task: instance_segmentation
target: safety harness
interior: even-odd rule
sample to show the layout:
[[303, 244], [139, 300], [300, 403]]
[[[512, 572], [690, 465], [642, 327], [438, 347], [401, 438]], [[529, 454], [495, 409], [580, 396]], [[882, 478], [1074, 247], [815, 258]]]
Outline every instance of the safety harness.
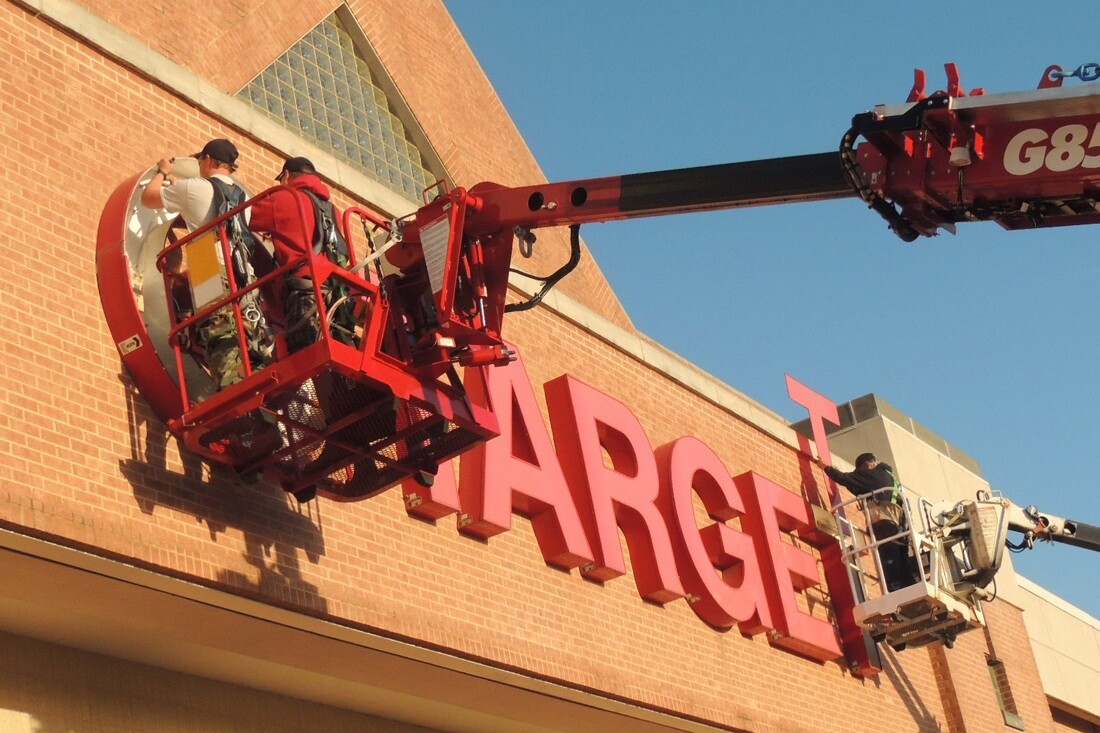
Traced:
[[[346, 269], [350, 266], [347, 242], [336, 224], [335, 209], [330, 201], [305, 188], [298, 188], [312, 203], [315, 219], [312, 245], [314, 254], [322, 255], [339, 267]], [[333, 337], [346, 344], [354, 344], [354, 330], [355, 324], [354, 307], [349, 297], [350, 291], [347, 283], [338, 278], [331, 278], [321, 285], [322, 296], [325, 302]], [[314, 322], [317, 317], [316, 303], [312, 300], [313, 280], [307, 277], [288, 277], [286, 282], [289, 289], [298, 293], [301, 298], [309, 297], [309, 308], [287, 327], [288, 334]], [[314, 323], [315, 328], [319, 331], [319, 323]], [[312, 338], [319, 337], [317, 332]]]
[[[893, 490], [887, 495], [884, 491], [875, 495], [872, 507], [872, 514], [879, 519], [889, 520], [897, 524], [900, 531], [905, 531], [907, 525], [902, 496], [902, 485], [894, 473], [889, 471], [893, 484]], [[897, 542], [902, 543], [906, 541], [900, 537]]]
[[[242, 288], [255, 281], [256, 277], [252, 262], [254, 253], [260, 245], [255, 235], [249, 230], [242, 212], [238, 212], [225, 222], [226, 235], [229, 241], [234, 277], [238, 288]], [[254, 360], [265, 361], [271, 354], [274, 344], [273, 336], [264, 316], [259, 291], [253, 290], [240, 298], [240, 305], [250, 354]], [[246, 201], [244, 191], [237, 185], [227, 183], [215, 177], [207, 178], [213, 186], [215, 210], [219, 218]]]
[[335, 222], [335, 209], [330, 201], [322, 198], [306, 188], [300, 188], [299, 190], [307, 195], [313, 205], [315, 217], [315, 223], [313, 245], [315, 254], [323, 254], [332, 262], [342, 268], [347, 268], [350, 263], [347, 243]]
[[898, 478], [891, 472], [889, 472], [893, 482], [893, 491], [890, 497], [889, 503], [901, 506], [902, 502], [901, 493], [902, 486]]

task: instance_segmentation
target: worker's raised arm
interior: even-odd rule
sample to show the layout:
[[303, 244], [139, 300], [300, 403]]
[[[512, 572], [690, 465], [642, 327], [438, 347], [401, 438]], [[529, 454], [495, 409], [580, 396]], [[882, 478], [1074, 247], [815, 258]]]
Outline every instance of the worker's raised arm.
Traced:
[[860, 485], [856, 479], [854, 473], [845, 473], [831, 466], [825, 466], [824, 470], [827, 476], [837, 483], [853, 491], [853, 493], [859, 494], [864, 492], [857, 490]]
[[846, 473], [827, 465], [824, 470], [831, 479], [850, 490], [855, 495], [860, 496], [868, 494], [882, 488], [894, 486], [893, 469], [887, 464], [879, 462], [873, 458], [860, 460], [871, 454], [863, 454], [857, 459], [858, 465], [855, 471]]
[[159, 209], [164, 208], [164, 202], [161, 192], [162, 187], [168, 180], [174, 166], [173, 160], [169, 158], [162, 158], [157, 165], [157, 170], [141, 194], [141, 205], [151, 209]]

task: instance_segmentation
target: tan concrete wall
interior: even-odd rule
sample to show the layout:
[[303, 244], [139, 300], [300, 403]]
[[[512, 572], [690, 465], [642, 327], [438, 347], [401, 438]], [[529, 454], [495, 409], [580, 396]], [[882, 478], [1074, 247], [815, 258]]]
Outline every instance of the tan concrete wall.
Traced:
[[870, 451], [893, 466], [899, 478], [907, 488], [932, 501], [958, 501], [962, 499], [973, 499], [978, 491], [989, 491], [990, 485], [984, 478], [931, 446], [908, 427], [880, 415], [862, 422], [850, 429], [830, 435], [829, 442], [832, 451], [850, 462], [861, 452]]
[[101, 731], [132, 731], [186, 733], [278, 733], [371, 731], [375, 733], [426, 733], [429, 729], [263, 692], [243, 687], [139, 664], [0, 632], [0, 729], [6, 733], [47, 733]]
[[1019, 578], [1021, 606], [1024, 610], [1024, 619], [1032, 644], [1034, 654], [1044, 688], [1049, 696], [1063, 703], [1087, 712], [1100, 722], [1100, 621], [1050, 593], [1026, 578]]

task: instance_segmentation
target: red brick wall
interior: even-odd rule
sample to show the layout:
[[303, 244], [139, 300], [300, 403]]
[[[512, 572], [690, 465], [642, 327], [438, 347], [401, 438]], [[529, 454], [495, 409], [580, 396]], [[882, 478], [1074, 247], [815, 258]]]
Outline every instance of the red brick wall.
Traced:
[[1051, 710], [1046, 700], [1022, 614], [1018, 609], [1006, 603], [995, 602], [985, 606], [989, 633], [989, 651], [1003, 662], [1003, 669], [1017, 712], [1024, 721], [1029, 731], [1046, 731], [1052, 727]]
[[[505, 185], [529, 185], [546, 179], [441, 2], [435, 0], [389, 3], [384, 9], [376, 2], [349, 2], [377, 53], [458, 185], [467, 186], [486, 180]], [[622, 327], [630, 328], [630, 320], [600, 272], [597, 264], [585, 249], [579, 268], [561, 283], [561, 290]], [[540, 231], [534, 257], [522, 266], [528, 272], [549, 274], [566, 262], [569, 253], [568, 236], [564, 230]]]
[[159, 1], [143, 3], [139, 12], [131, 5], [110, 0], [87, 0], [79, 4], [168, 58], [233, 95], [273, 60], [338, 6], [330, 0], [280, 0], [176, 3]]
[[[102, 318], [94, 277], [93, 238], [109, 190], [165, 153], [179, 153], [215, 135], [236, 138], [246, 162], [239, 175], [254, 191], [264, 187], [279, 161], [271, 151], [8, 1], [0, 4], [0, 157], [8, 182], [0, 191], [0, 253], [8, 267], [0, 288], [0, 524], [153, 566], [164, 572], [232, 589], [344, 623], [368, 626], [553, 679], [728, 726], [756, 731], [951, 730], [984, 730], [999, 715], [978, 674], [984, 642], [976, 633], [950, 652], [887, 652], [885, 674], [869, 682], [853, 679], [839, 663], [818, 664], [771, 647], [764, 638], [717, 632], [699, 621], [683, 600], [661, 607], [641, 602], [629, 576], [600, 586], [544, 565], [528, 522], [517, 518], [512, 531], [481, 544], [458, 536], [451, 517], [434, 526], [407, 517], [397, 490], [351, 506], [323, 501], [300, 507], [273, 484], [242, 486], [211, 471], [179, 450], [142, 400], [133, 396]], [[437, 2], [355, 3], [353, 10], [459, 183], [487, 179], [519, 184], [541, 175], [446, 13]], [[683, 435], [696, 435], [717, 451], [732, 474], [752, 469], [795, 491], [803, 484], [793, 450], [542, 308], [510, 318], [505, 335], [520, 346], [541, 402], [540, 384], [567, 372], [630, 405], [656, 446]], [[324, 3], [143, 4], [139, 14], [131, 4], [102, 0], [87, 3], [96, 13], [231, 93], [333, 8]], [[628, 323], [592, 261], [564, 289], [620, 323]], [[1042, 693], [1029, 670], [1015, 691], [1030, 730], [1041, 730]], [[1008, 613], [1002, 646], [1027, 656], [1022, 625]], [[254, 30], [251, 49], [235, 65], [218, 44]], [[564, 240], [554, 240], [530, 269], [549, 269], [564, 259]]]
[[1002, 601], [984, 604], [989, 633], [981, 631], [965, 634], [957, 639], [953, 650], [933, 649], [932, 656], [940, 689], [953, 730], [974, 731], [1013, 730], [1006, 726], [988, 664], [990, 659], [1001, 660], [1008, 709], [1021, 717], [1028, 731], [1049, 731], [1053, 729], [1050, 709], [1047, 704], [1021, 612], [1016, 608]]
[[[529, 185], [546, 179], [443, 6], [435, 0], [411, 0], [397, 3], [355, 2], [348, 4], [457, 185], [467, 187], [486, 180], [506, 185]], [[214, 3], [155, 0], [143, 2], [141, 13], [119, 0], [89, 0], [80, 4], [231, 95], [236, 93], [309, 30], [339, 7], [330, 0], [276, 0]], [[629, 318], [586, 250], [576, 271], [557, 287], [622, 327], [631, 328]], [[562, 230], [540, 232], [534, 258], [524, 264], [527, 272], [548, 274], [563, 264], [569, 257], [568, 235]]]

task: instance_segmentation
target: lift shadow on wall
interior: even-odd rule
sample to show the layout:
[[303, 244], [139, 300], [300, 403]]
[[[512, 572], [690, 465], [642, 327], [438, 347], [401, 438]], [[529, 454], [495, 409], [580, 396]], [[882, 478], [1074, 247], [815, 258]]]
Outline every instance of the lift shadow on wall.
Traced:
[[211, 542], [219, 543], [219, 536], [233, 530], [241, 532], [245, 545], [244, 560], [258, 571], [254, 576], [230, 569], [219, 570], [218, 583], [285, 603], [304, 604], [314, 612], [326, 613], [327, 604], [316, 586], [302, 578], [300, 559], [303, 555], [314, 565], [326, 553], [319, 503], [299, 504], [281, 488], [262, 479], [247, 485], [234, 474], [205, 469], [200, 459], [180, 446], [178, 452], [182, 467], [182, 474], [168, 464], [169, 432], [141, 397], [123, 369], [118, 376], [125, 387], [131, 456], [119, 462], [121, 472], [131, 485], [136, 503], [143, 513], [151, 515], [159, 508], [191, 516], [207, 527]]
[[[885, 646], [882, 651], [882, 672], [894, 687], [899, 697], [917, 725], [917, 730], [923, 733], [939, 733], [947, 728], [946, 721], [939, 721], [924, 702], [919, 691], [914, 685], [899, 661], [899, 653]], [[912, 650], [908, 653], [928, 653], [924, 650]], [[942, 648], [937, 646], [936, 651], [942, 654]]]

